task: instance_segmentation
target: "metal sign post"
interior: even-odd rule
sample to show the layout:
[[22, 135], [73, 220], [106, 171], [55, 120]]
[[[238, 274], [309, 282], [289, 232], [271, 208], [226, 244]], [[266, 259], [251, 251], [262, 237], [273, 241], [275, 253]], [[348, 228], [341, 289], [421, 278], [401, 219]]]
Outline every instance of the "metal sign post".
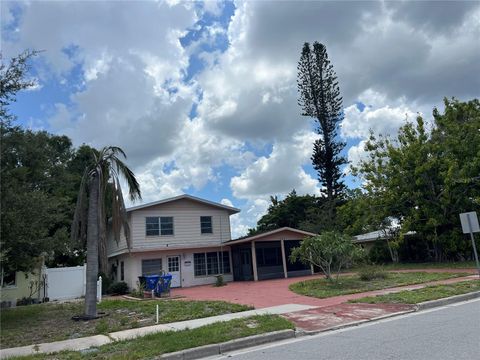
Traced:
[[477, 252], [475, 241], [473, 233], [476, 232], [480, 232], [480, 228], [478, 218], [476, 212], [470, 212], [466, 213], [461, 213], [460, 218], [462, 226], [463, 233], [469, 233], [471, 238], [477, 268], [480, 278], [480, 265]]

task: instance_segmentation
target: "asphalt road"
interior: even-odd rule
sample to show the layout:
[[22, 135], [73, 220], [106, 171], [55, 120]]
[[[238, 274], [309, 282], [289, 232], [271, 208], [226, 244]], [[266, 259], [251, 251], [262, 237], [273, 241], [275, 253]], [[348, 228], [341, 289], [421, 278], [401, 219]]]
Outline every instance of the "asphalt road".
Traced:
[[359, 326], [313, 336], [300, 338], [282, 343], [260, 347], [254, 349], [239, 351], [219, 357], [215, 359], [250, 360], [270, 359], [279, 360], [291, 359], [300, 360], [319, 359], [338, 360], [389, 360], [393, 359], [406, 360], [425, 360], [429, 359], [440, 360], [480, 360], [480, 300], [467, 302], [384, 320]]

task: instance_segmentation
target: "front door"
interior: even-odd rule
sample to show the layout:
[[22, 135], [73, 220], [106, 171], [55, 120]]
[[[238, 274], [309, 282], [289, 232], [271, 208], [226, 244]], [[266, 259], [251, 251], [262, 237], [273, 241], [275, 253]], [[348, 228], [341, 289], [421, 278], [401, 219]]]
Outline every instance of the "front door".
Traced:
[[241, 271], [243, 279], [244, 280], [252, 280], [253, 278], [252, 273], [251, 250], [249, 249], [241, 249], [240, 251], [241, 263]]
[[180, 264], [180, 256], [176, 255], [174, 256], [168, 256], [167, 259], [168, 273], [172, 274], [172, 278], [171, 287], [181, 287], [181, 283]]

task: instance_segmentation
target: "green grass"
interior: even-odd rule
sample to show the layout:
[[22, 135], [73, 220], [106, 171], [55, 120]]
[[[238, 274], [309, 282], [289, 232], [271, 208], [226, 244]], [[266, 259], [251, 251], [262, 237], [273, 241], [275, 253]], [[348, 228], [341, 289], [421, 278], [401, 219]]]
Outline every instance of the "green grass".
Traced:
[[376, 296], [362, 298], [354, 300], [350, 300], [349, 302], [360, 303], [368, 303], [372, 304], [379, 303], [391, 303], [414, 304], [443, 298], [467, 293], [475, 291], [480, 291], [480, 281], [474, 281], [468, 281], [445, 285], [440, 285], [430, 286], [420, 289]]
[[98, 312], [106, 312], [108, 316], [95, 320], [85, 322], [81, 321], [77, 322], [71, 320], [71, 316], [83, 314], [83, 303], [68, 303], [60, 304], [50, 303], [18, 307], [11, 309], [2, 309], [0, 316], [1, 325], [0, 334], [0, 348], [6, 348], [75, 338], [139, 327], [155, 325], [155, 308], [158, 303], [160, 310], [160, 323], [166, 323], [201, 318], [242, 311], [251, 309], [251, 307], [219, 301], [152, 300], [148, 301], [114, 300], [104, 300], [98, 307]]
[[[395, 270], [434, 269], [449, 269], [447, 268], [456, 269], [467, 269], [476, 268], [476, 265], [474, 261], [465, 261], [463, 262], [443, 262], [411, 263], [389, 263], [380, 265], [386, 270]], [[347, 272], [355, 272], [359, 270], [359, 266], [344, 270]]]
[[227, 322], [221, 322], [194, 329], [175, 332], [167, 332], [148, 335], [137, 339], [112, 343], [96, 348], [85, 353], [69, 351], [48, 355], [39, 355], [17, 358], [15, 359], [34, 360], [44, 359], [53, 360], [108, 359], [127, 359], [131, 360], [142, 359], [151, 359], [165, 353], [172, 352], [204, 345], [219, 343], [234, 339], [245, 337], [268, 332], [295, 328], [288, 320], [276, 315], [263, 315], [248, 318], [232, 320]]
[[294, 292], [299, 294], [319, 298], [324, 298], [336, 296], [370, 291], [399, 286], [409, 285], [423, 283], [433, 281], [440, 280], [469, 275], [465, 273], [434, 273], [416, 272], [400, 273], [392, 272], [384, 279], [376, 279], [369, 281], [361, 281], [358, 275], [342, 276], [337, 281], [331, 282], [325, 279], [321, 279], [307, 280], [289, 285], [289, 289]]

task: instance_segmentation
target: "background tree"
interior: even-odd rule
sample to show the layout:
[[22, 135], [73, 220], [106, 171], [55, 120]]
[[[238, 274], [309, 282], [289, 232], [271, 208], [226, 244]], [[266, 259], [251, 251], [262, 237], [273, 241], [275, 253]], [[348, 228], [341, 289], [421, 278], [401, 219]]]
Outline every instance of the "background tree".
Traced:
[[29, 61], [38, 53], [34, 51], [27, 51], [12, 59], [7, 65], [2, 61], [0, 68], [0, 114], [1, 122], [0, 135], [1, 139], [0, 176], [2, 189], [1, 193], [0, 256], [2, 267], [5, 273], [16, 271], [31, 271], [37, 264], [39, 256], [43, 256], [50, 265], [57, 264], [57, 259], [76, 266], [81, 260], [81, 251], [70, 242], [69, 234], [76, 196], [73, 189], [78, 188], [83, 171], [78, 172], [70, 166], [76, 161], [77, 153], [68, 137], [53, 135], [43, 131], [26, 130], [14, 124], [15, 116], [9, 112], [9, 104], [15, 101], [17, 93], [34, 85], [34, 81], [28, 80]]
[[342, 100], [340, 93], [336, 75], [328, 58], [326, 47], [322, 44], [315, 42], [312, 48], [308, 42], [304, 44], [298, 67], [298, 78], [299, 104], [302, 108], [302, 115], [315, 119], [317, 126], [316, 130], [321, 137], [314, 142], [312, 160], [313, 166], [317, 171], [319, 182], [325, 188], [321, 190], [328, 200], [329, 207], [328, 212], [330, 220], [334, 220], [336, 201], [344, 196], [345, 185], [342, 180], [343, 175], [340, 167], [348, 162], [340, 153], [346, 144], [338, 140], [337, 135], [338, 124], [343, 120]]
[[[300, 244], [300, 246], [293, 249], [289, 259], [293, 263], [298, 260], [307, 265], [312, 265], [318, 267], [329, 281], [337, 280], [341, 269], [363, 258], [363, 252], [361, 248], [353, 243], [351, 237], [342, 234], [334, 231], [327, 231], [317, 236], [305, 238]], [[332, 274], [337, 274], [334, 280]]]
[[467, 242], [461, 232], [458, 215], [461, 211], [480, 211], [480, 183], [478, 177], [480, 173], [480, 102], [476, 99], [465, 103], [454, 100], [445, 100], [445, 111], [442, 115], [436, 108], [433, 113], [434, 120], [431, 132], [426, 130], [423, 118], [419, 116], [415, 123], [406, 123], [400, 130], [396, 138], [371, 135], [366, 147], [370, 157], [361, 163], [354, 173], [362, 176], [365, 181], [364, 187], [372, 204], [383, 210], [378, 213], [384, 218], [389, 216], [399, 220], [401, 227], [399, 239], [408, 231], [415, 231], [420, 239], [428, 244], [432, 258], [438, 262], [446, 259], [463, 260], [463, 256], [471, 253]]
[[119, 240], [122, 228], [128, 245], [130, 249], [130, 231], [127, 218], [126, 210], [120, 185], [120, 178], [124, 179], [127, 183], [129, 195], [131, 200], [141, 199], [141, 195], [139, 185], [133, 173], [118, 156], [127, 157], [120, 147], [103, 147], [98, 154], [94, 154], [94, 162], [86, 168], [80, 186], [72, 227], [72, 238], [76, 241], [86, 239], [87, 249], [87, 261], [85, 304], [84, 318], [89, 319], [96, 318], [97, 314], [96, 306], [97, 288], [96, 284], [99, 271], [99, 258], [101, 271], [107, 273], [106, 234], [107, 209], [106, 201], [108, 192], [110, 193], [111, 203], [111, 227], [115, 241]]
[[8, 64], [4, 63], [2, 54], [0, 51], [0, 119], [3, 127], [9, 125], [16, 117], [8, 112], [8, 106], [9, 104], [16, 101], [16, 95], [19, 91], [30, 88], [35, 85], [35, 81], [31, 79], [26, 78], [30, 68], [29, 64], [33, 57], [37, 55], [38, 51], [27, 50], [19, 55], [11, 59]]
[[46, 132], [25, 130], [17, 126], [3, 126], [1, 130], [1, 145], [0, 176], [2, 185], [1, 198], [1, 224], [0, 233], [2, 266], [5, 272], [16, 271], [31, 271], [37, 263], [39, 256], [43, 256], [48, 266], [78, 265], [83, 263], [83, 247], [70, 241], [70, 230], [76, 199], [76, 195], [83, 172], [73, 166], [84, 166], [90, 160], [79, 158], [79, 152], [73, 148], [69, 137], [50, 134]]
[[307, 195], [301, 196], [297, 195], [296, 191], [292, 190], [283, 200], [279, 200], [276, 196], [271, 198], [271, 203], [266, 214], [261, 217], [257, 223], [256, 228], [250, 229], [248, 234], [249, 236], [284, 227], [298, 228], [309, 231], [305, 228], [309, 228], [310, 222], [309, 220], [312, 215], [325, 201], [323, 198], [320, 198], [313, 195]]

